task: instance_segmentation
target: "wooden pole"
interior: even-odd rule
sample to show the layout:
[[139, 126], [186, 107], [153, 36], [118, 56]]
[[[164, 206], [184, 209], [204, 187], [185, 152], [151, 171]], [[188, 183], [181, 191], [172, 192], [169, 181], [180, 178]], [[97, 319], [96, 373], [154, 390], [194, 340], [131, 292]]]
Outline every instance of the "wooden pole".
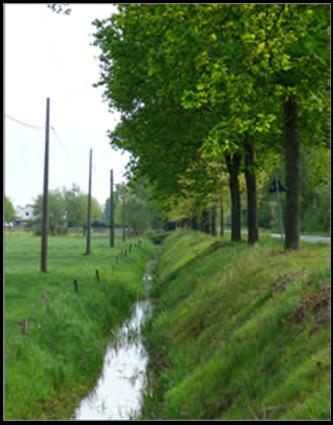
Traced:
[[125, 242], [126, 238], [125, 221], [125, 190], [123, 191], [122, 208], [122, 241]]
[[43, 293], [42, 296], [42, 300], [45, 306], [47, 312], [51, 311], [50, 310], [49, 300], [48, 295], [47, 293]]
[[43, 272], [47, 272], [47, 266], [48, 230], [48, 185], [49, 163], [49, 139], [50, 117], [50, 100], [48, 97], [46, 100], [46, 117], [45, 140], [45, 146], [44, 169], [44, 173], [43, 196], [42, 217], [41, 232], [41, 253], [40, 270]]
[[20, 322], [21, 329], [21, 333], [22, 335], [26, 335], [28, 330], [28, 320], [25, 319]]
[[86, 246], [86, 255], [90, 255], [91, 239], [91, 199], [92, 179], [92, 149], [90, 149], [89, 162], [89, 177], [88, 198], [88, 206], [87, 225]]
[[114, 239], [114, 201], [113, 182], [113, 171], [111, 168], [110, 173], [110, 247], [114, 247], [115, 246]]
[[78, 283], [77, 279], [75, 279], [73, 280], [74, 288], [75, 292], [78, 293]]

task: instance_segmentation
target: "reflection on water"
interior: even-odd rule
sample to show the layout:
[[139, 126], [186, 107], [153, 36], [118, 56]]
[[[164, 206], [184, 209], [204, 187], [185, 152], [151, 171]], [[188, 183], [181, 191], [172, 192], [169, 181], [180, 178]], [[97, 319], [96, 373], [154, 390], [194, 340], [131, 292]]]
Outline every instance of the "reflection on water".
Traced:
[[[126, 321], [117, 336], [116, 341], [109, 346], [106, 353], [104, 361], [103, 372], [91, 394], [86, 398], [82, 400], [80, 405], [76, 411], [74, 418], [75, 420], [86, 419], [129, 419], [133, 418], [139, 413], [141, 402], [141, 393], [145, 386], [145, 372], [148, 360], [148, 355], [142, 342], [141, 333], [141, 326], [144, 320], [149, 316], [151, 306], [149, 300], [137, 302], [134, 313], [130, 319]], [[145, 282], [152, 279], [147, 279], [145, 274]]]

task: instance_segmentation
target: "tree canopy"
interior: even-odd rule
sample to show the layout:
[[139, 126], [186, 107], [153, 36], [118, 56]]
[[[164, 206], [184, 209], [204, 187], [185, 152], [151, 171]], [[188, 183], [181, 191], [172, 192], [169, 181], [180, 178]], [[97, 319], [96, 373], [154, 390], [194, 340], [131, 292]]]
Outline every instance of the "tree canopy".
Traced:
[[260, 170], [272, 171], [267, 168], [272, 154], [284, 159], [287, 194], [286, 214], [287, 232], [293, 241], [285, 247], [297, 248], [299, 191], [299, 140], [302, 146], [327, 148], [329, 143], [329, 9], [327, 5], [269, 4], [181, 4], [177, 5], [157, 4], [121, 5], [117, 12], [108, 19], [95, 21], [95, 45], [100, 47], [100, 78], [97, 85], [104, 87], [104, 97], [110, 108], [121, 112], [121, 122], [109, 135], [112, 146], [129, 151], [132, 155], [130, 173], [148, 178], [155, 198], [161, 203], [166, 214], [170, 217], [184, 217], [186, 209], [190, 219], [211, 206], [218, 196], [223, 175], [228, 174], [234, 221], [240, 220], [239, 172], [245, 172], [248, 197], [248, 224], [256, 227], [256, 176]]
[[15, 218], [16, 216], [14, 207], [12, 202], [10, 198], [6, 196], [5, 197], [5, 207], [4, 216], [5, 220], [7, 223], [11, 223]]
[[[85, 228], [87, 224], [88, 200], [88, 195], [83, 193], [77, 185], [73, 184], [71, 189], [57, 189], [49, 191], [48, 195], [49, 229], [50, 234], [56, 235], [58, 234], [65, 233], [69, 227], [74, 228]], [[42, 211], [43, 195], [39, 195], [35, 200], [33, 207], [36, 218], [33, 224], [37, 233], [40, 233], [40, 222]], [[92, 196], [92, 221], [102, 218], [102, 210], [97, 200]]]

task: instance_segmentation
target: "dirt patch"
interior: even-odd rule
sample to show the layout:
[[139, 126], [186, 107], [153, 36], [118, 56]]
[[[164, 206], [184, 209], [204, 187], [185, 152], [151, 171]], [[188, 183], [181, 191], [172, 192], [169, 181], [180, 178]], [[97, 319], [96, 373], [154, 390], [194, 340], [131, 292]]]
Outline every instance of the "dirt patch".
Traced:
[[306, 269], [299, 269], [301, 270], [292, 271], [284, 274], [277, 279], [272, 285], [271, 289], [275, 292], [281, 292], [285, 290], [288, 285], [289, 284], [295, 280], [298, 276], [300, 276], [305, 273]]
[[327, 287], [310, 295], [306, 297], [302, 298], [296, 310], [291, 314], [287, 320], [287, 322], [295, 324], [302, 324], [306, 316], [310, 315], [313, 317], [315, 326], [314, 327], [314, 332], [329, 323], [330, 288]]

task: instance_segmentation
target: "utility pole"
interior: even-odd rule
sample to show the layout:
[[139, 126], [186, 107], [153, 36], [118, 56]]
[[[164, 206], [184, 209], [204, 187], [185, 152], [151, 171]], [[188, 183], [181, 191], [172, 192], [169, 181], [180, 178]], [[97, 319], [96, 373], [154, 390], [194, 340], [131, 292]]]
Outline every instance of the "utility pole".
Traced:
[[110, 173], [110, 247], [114, 247], [115, 243], [114, 242], [114, 202], [113, 183], [113, 171], [111, 168]]
[[123, 189], [122, 200], [122, 241], [125, 242], [126, 238], [125, 221], [125, 188]]
[[44, 173], [43, 196], [42, 217], [41, 232], [41, 254], [40, 271], [47, 273], [47, 263], [48, 233], [48, 185], [49, 163], [49, 140], [50, 118], [50, 100], [48, 97], [46, 100], [46, 116], [45, 139], [45, 146], [44, 169]]
[[90, 149], [89, 162], [89, 178], [88, 199], [88, 205], [87, 226], [87, 230], [86, 249], [86, 255], [90, 255], [91, 227], [91, 197], [92, 177], [92, 149]]

